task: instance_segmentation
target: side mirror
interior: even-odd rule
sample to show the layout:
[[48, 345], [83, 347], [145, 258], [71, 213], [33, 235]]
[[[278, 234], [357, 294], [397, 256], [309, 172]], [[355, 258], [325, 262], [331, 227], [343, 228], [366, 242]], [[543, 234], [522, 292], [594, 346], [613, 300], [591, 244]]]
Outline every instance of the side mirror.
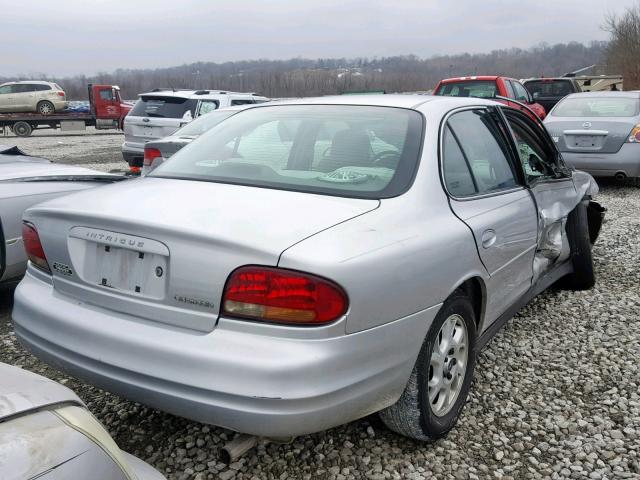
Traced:
[[532, 97], [533, 101], [537, 101], [539, 99], [540, 95], [540, 93], [538, 92], [534, 92], [532, 95]]

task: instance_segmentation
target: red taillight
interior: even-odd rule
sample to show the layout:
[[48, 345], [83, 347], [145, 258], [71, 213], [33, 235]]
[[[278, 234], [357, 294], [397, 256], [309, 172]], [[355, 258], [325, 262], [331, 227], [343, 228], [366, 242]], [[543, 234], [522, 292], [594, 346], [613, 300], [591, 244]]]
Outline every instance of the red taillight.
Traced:
[[65, 93], [63, 92], [57, 92], [57, 95], [61, 97], [65, 97]]
[[308, 274], [284, 269], [265, 267], [249, 266], [237, 269], [230, 275], [225, 288], [222, 307], [223, 313], [229, 316], [293, 324], [314, 325], [330, 323], [344, 315], [348, 307], [348, 298], [343, 289], [331, 281]]
[[29, 260], [37, 267], [49, 273], [51, 273], [39, 236], [34, 226], [27, 222], [23, 222], [22, 231], [23, 242]]
[[628, 142], [633, 143], [640, 143], [640, 124], [637, 124], [632, 130], [628, 138]]
[[144, 151], [143, 165], [146, 166], [151, 166], [152, 163], [154, 159], [162, 156], [162, 155], [161, 151], [155, 148], [145, 148]]

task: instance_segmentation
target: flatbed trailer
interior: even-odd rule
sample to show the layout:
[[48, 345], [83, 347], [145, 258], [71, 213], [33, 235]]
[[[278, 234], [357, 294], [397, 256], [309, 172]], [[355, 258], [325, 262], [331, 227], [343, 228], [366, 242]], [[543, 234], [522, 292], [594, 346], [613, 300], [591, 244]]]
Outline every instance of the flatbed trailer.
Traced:
[[122, 130], [124, 118], [131, 108], [131, 104], [125, 103], [121, 100], [119, 87], [110, 85], [97, 85], [89, 84], [88, 88], [90, 108], [88, 112], [59, 112], [48, 115], [44, 115], [37, 113], [0, 113], [0, 128], [5, 134], [8, 129], [18, 136], [25, 137], [30, 136], [33, 130], [44, 128], [60, 129], [64, 131], [84, 130], [88, 126], [93, 126], [98, 129], [118, 129]]

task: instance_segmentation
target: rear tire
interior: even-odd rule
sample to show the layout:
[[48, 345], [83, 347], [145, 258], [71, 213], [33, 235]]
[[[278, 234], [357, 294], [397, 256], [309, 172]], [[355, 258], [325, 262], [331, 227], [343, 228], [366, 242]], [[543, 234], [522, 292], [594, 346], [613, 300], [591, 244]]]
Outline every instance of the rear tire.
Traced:
[[565, 277], [562, 282], [564, 287], [571, 290], [587, 290], [591, 288], [595, 285], [596, 281], [592, 255], [587, 213], [587, 204], [583, 201], [577, 205], [575, 209], [569, 214], [566, 225], [566, 229], [567, 235], [571, 249], [571, 261], [573, 265], [573, 272]]
[[[390, 430], [405, 436], [422, 441], [433, 441], [445, 435], [455, 426], [468, 395], [472, 381], [476, 358], [476, 324], [474, 310], [470, 300], [462, 291], [458, 290], [443, 303], [424, 341], [405, 390], [397, 402], [379, 413], [381, 419]], [[462, 345], [462, 336], [467, 337], [462, 351], [457, 348]], [[446, 328], [453, 325], [453, 331]], [[450, 335], [442, 332], [451, 331]]]
[[13, 133], [18, 136], [23, 137], [27, 137], [31, 135], [32, 129], [31, 125], [27, 122], [23, 121], [20, 121], [13, 124], [12, 129]]
[[50, 115], [55, 113], [55, 108], [53, 104], [51, 102], [47, 101], [40, 101], [37, 105], [37, 111], [42, 115]]

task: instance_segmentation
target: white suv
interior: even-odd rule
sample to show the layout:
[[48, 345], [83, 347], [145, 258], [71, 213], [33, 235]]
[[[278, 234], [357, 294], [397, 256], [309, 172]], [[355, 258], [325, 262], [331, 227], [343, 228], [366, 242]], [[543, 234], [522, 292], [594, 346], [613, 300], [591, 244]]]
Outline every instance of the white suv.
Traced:
[[122, 146], [123, 159], [133, 167], [143, 167], [144, 146], [149, 141], [165, 137], [170, 135], [193, 119], [216, 109], [230, 106], [252, 104], [265, 102], [270, 99], [251, 93], [243, 93], [207, 90], [155, 89], [153, 91], [139, 95], [139, 99], [133, 108], [125, 118], [124, 123], [125, 140]]
[[36, 112], [46, 116], [67, 108], [68, 104], [65, 93], [60, 86], [55, 83], [40, 81], [19, 81], [0, 84], [0, 112], [10, 113], [13, 112]]

